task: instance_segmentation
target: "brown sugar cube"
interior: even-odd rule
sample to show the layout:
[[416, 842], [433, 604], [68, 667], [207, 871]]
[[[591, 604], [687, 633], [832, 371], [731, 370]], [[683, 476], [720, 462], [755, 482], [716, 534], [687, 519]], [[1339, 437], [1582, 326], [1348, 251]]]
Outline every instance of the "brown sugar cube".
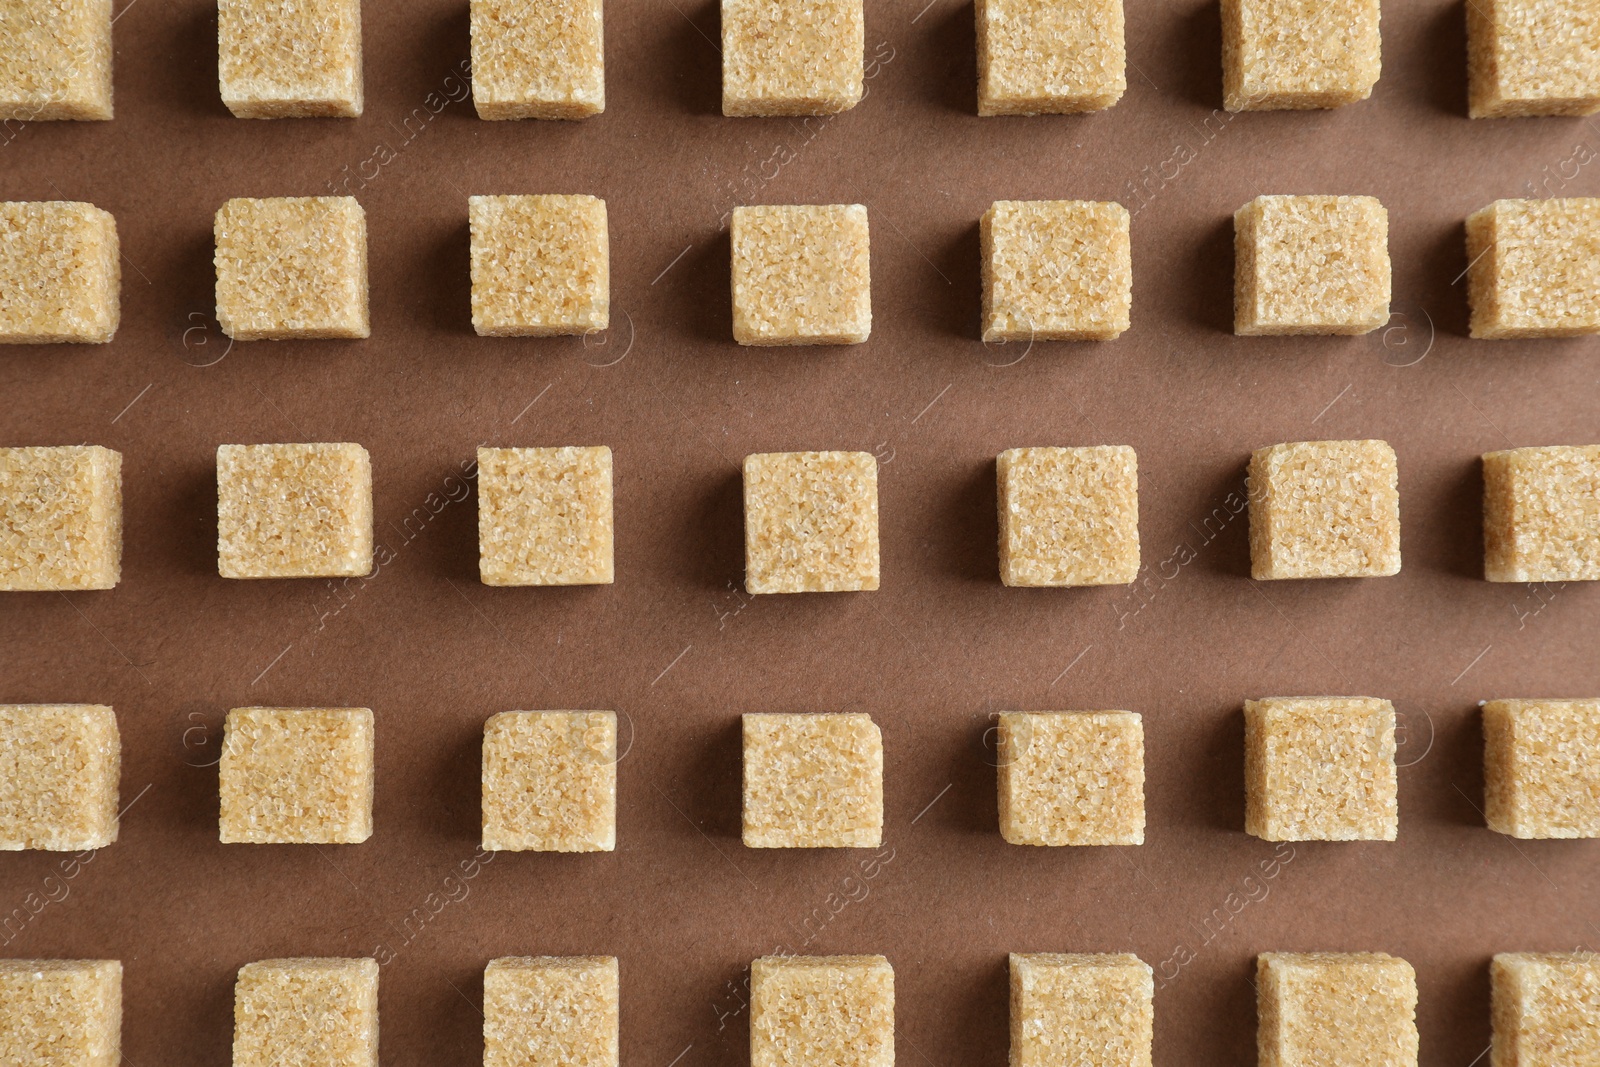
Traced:
[[882, 955], [855, 956], [768, 956], [752, 961], [750, 1015], [751, 1067], [894, 1067], [894, 980], [892, 967]]
[[256, 119], [299, 117], [359, 117], [363, 109], [362, 46], [360, 0], [218, 0], [219, 82], [222, 100], [234, 117]]
[[1395, 840], [1398, 824], [1397, 771], [1395, 760], [1395, 713], [1389, 700], [1360, 697], [1276, 697], [1245, 702], [1246, 832], [1267, 841], [1312, 841]]
[[540, 119], [583, 119], [605, 110], [603, 0], [544, 0], [535, 4], [504, 0], [469, 0], [473, 102], [480, 120]]
[[879, 587], [879, 544], [876, 458], [863, 452], [756, 453], [745, 457], [743, 472], [745, 528], [746, 588], [750, 594], [874, 590]]
[[480, 336], [535, 336], [584, 335], [609, 327], [609, 240], [605, 201], [586, 195], [470, 196], [469, 200], [473, 326]]
[[1494, 956], [1490, 967], [1493, 1034], [1489, 1067], [1587, 1067], [1600, 1063], [1600, 954], [1589, 952], [1562, 953], [1502, 953]]
[[617, 1067], [619, 1056], [619, 969], [616, 957], [508, 957], [491, 960], [484, 971], [484, 1067]]
[[0, 850], [80, 851], [105, 847], [118, 839], [121, 738], [113, 708], [101, 705], [0, 705]]
[[371, 958], [289, 958], [248, 963], [239, 970], [235, 990], [233, 1067], [378, 1067], [378, 963]]
[[225, 843], [360, 843], [372, 834], [374, 718], [366, 708], [250, 708], [231, 709], [226, 718], [220, 768], [220, 840]]
[[1011, 954], [1009, 958], [1010, 982], [1010, 1067], [1150, 1067], [1152, 1060], [1154, 982], [1151, 967], [1133, 954]]
[[984, 341], [1041, 340], [1110, 340], [1129, 328], [1131, 301], [1130, 214], [1118, 203], [1079, 201], [996, 201], [980, 220], [983, 298], [982, 307], [982, 337]]
[[866, 714], [745, 714], [742, 718], [743, 746], [743, 844], [756, 848], [877, 847], [881, 842], [883, 818], [883, 754], [880, 730]]
[[1235, 213], [1235, 334], [1243, 336], [1276, 335], [1358, 335], [1384, 326], [1390, 318], [1391, 266], [1387, 243], [1388, 225], [1386, 208], [1374, 197], [1262, 195]]
[[722, 108], [725, 116], [795, 116], [836, 114], [854, 107], [864, 95], [864, 0], [721, 0]]
[[1258, 1009], [1258, 1067], [1417, 1067], [1418, 1035], [1415, 1020], [1417, 995], [1414, 969], [1406, 960], [1380, 953], [1268, 953], [1258, 956], [1257, 977]]
[[480, 578], [486, 585], [502, 586], [608, 584], [614, 582], [613, 471], [611, 450], [605, 446], [538, 448], [478, 448]]
[[1072, 448], [1040, 447], [1008, 449], [997, 456], [1000, 576], [1006, 586], [1082, 586], [1131, 583], [1136, 579], [1140, 563], [1136, 453], [1127, 445]]
[[859, 205], [738, 207], [733, 210], [731, 224], [731, 277], [734, 337], [738, 343], [752, 346], [855, 344], [867, 341], [871, 328], [869, 231], [866, 207]]
[[6, 47], [0, 50], [0, 121], [23, 123], [50, 120], [110, 120], [113, 116], [112, 87], [112, 0], [6, 0], [0, 22]]
[[364, 338], [369, 336], [366, 223], [363, 209], [353, 197], [229, 199], [215, 216], [216, 317], [223, 331], [234, 340], [330, 338]]
[[10, 1067], [118, 1067], [121, 1062], [122, 964], [117, 960], [0, 959], [0, 1062]]
[[1045, 846], [1094, 845], [1136, 845], [1144, 843], [1145, 817], [1144, 786], [1144, 739], [1141, 716], [1125, 711], [1096, 712], [1004, 712], [998, 718], [999, 823], [1002, 837], [1011, 844]]
[[364, 576], [372, 571], [373, 523], [370, 456], [362, 446], [348, 443], [309, 444], [223, 445], [217, 449], [218, 493], [218, 556], [220, 576], [235, 579]]
[[1471, 215], [1466, 223], [1468, 297], [1471, 309], [1468, 333], [1474, 338], [1497, 339], [1568, 337], [1600, 333], [1600, 198], [1558, 198], [1534, 200], [1498, 200]]
[[1591, 0], [1476, 0], [1466, 5], [1468, 42], [1469, 116], [1475, 118], [1557, 115], [1580, 116], [1600, 112], [1600, 13]]
[[120, 251], [114, 216], [85, 202], [0, 202], [0, 344], [103, 343], [111, 341], [120, 323]]
[[616, 714], [608, 711], [519, 711], [496, 714], [485, 723], [482, 762], [482, 847], [488, 850], [557, 852], [613, 851], [615, 847], [617, 734]]
[[1061, 114], [1100, 110], [1114, 105], [1126, 90], [1123, 0], [1069, 0], [1063, 3], [1046, 0], [977, 0], [975, 6], [978, 65], [978, 112], [979, 116]]
[[120, 581], [123, 519], [120, 453], [101, 446], [77, 446], [0, 448], [0, 591], [49, 591], [111, 589]]
[[1222, 0], [1224, 107], [1231, 112], [1263, 110], [1293, 110], [1334, 108], [1368, 98], [1381, 70], [1380, 0]]
[[1260, 580], [1392, 576], [1401, 569], [1397, 459], [1392, 448], [1382, 440], [1297, 442], [1276, 445], [1254, 451], [1248, 470], [1250, 547], [1253, 578]]
[[1483, 708], [1485, 743], [1485, 814], [1488, 828], [1520, 839], [1600, 838], [1600, 700], [1545, 700], [1503, 699], [1488, 701]]
[[1488, 453], [1483, 456], [1484, 503], [1485, 579], [1495, 582], [1556, 582], [1600, 579], [1600, 445], [1530, 447]]

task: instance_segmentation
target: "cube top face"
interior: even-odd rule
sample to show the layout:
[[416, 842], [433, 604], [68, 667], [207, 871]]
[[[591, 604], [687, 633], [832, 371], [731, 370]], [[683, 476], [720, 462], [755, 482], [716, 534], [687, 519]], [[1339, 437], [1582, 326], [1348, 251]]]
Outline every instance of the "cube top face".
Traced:
[[1491, 700], [1483, 707], [1485, 742], [1485, 815], [1489, 828], [1522, 839], [1600, 837], [1600, 700]]
[[1224, 0], [1222, 5], [1224, 106], [1228, 111], [1316, 109], [1338, 107], [1368, 98], [1381, 72], [1380, 0], [1339, 0], [1331, 5], [1320, 0]]
[[609, 243], [606, 205], [601, 199], [584, 195], [472, 196], [469, 198], [473, 326], [481, 336], [537, 336], [580, 335], [606, 329], [609, 324]]
[[1257, 979], [1259, 1021], [1258, 1058], [1259, 1067], [1417, 1067], [1418, 1035], [1415, 1020], [1417, 993], [1414, 969], [1405, 960], [1379, 953], [1313, 953], [1264, 953], [1258, 958]]
[[1600, 955], [1587, 952], [1566, 953], [1505, 953], [1494, 956], [1491, 966], [1491, 1011], [1493, 1026], [1490, 1067], [1570, 1067], [1600, 1063]]
[[617, 715], [607, 711], [516, 712], [499, 713], [488, 720], [484, 730], [482, 776], [482, 846], [490, 850], [562, 852], [612, 851], [615, 846], [617, 740]]
[[296, 117], [358, 117], [363, 110], [362, 48], [360, 0], [218, 0], [219, 82], [223, 102], [235, 117], [261, 119]]
[[478, 449], [480, 579], [486, 584], [500, 586], [609, 584], [614, 580], [613, 479], [612, 453], [607, 446], [585, 447]]
[[1260, 580], [1390, 576], [1401, 568], [1397, 461], [1393, 449], [1383, 440], [1291, 442], [1255, 451], [1248, 472], [1252, 578]]
[[0, 20], [6, 28], [6, 48], [0, 52], [0, 119], [24, 122], [52, 120], [110, 120], [113, 116], [112, 89], [112, 0], [3, 0], [0, 4]]
[[510, 957], [491, 960], [484, 971], [484, 1067], [529, 1067], [536, 1064], [561, 1064], [567, 1067], [617, 1067], [619, 1032], [619, 972], [616, 957]]
[[1140, 715], [1124, 711], [1096, 712], [1004, 712], [999, 716], [998, 747], [999, 814], [1002, 837], [1011, 844], [1047, 846], [1143, 844], [1145, 827], [1144, 774], [1144, 735]]
[[1129, 328], [1131, 304], [1130, 214], [1118, 203], [1079, 201], [996, 201], [980, 220], [983, 289], [982, 334], [984, 341], [1039, 340], [1112, 340]]
[[1355, 697], [1307, 697], [1252, 700], [1245, 703], [1246, 832], [1267, 841], [1314, 841], [1395, 840], [1398, 826], [1397, 773], [1395, 762], [1395, 714], [1389, 700]]
[[1061, 1067], [1065, 1065], [1124, 1065], [1128, 1067], [1150, 1067], [1153, 1035], [1153, 976], [1151, 968], [1134, 954], [1010, 954], [1011, 1067]]
[[12, 1067], [118, 1067], [121, 1061], [122, 965], [117, 960], [0, 959], [0, 1062]]
[[1466, 223], [1471, 337], [1505, 339], [1584, 336], [1600, 332], [1600, 301], [1593, 295], [1600, 290], [1600, 198], [1557, 198], [1529, 200], [1499, 200], [1470, 215]]
[[1391, 277], [1386, 209], [1375, 197], [1263, 195], [1243, 206], [1235, 215], [1236, 280], [1235, 285], [1235, 333], [1239, 335], [1361, 335], [1386, 325], [1390, 317]]
[[1534, 582], [1600, 580], [1600, 445], [1522, 448], [1490, 453], [1483, 456], [1485, 563], [1485, 579], [1495, 582]]
[[0, 202], [0, 344], [103, 343], [111, 341], [120, 323], [120, 248], [115, 222], [111, 214], [85, 202]]
[[751, 1067], [894, 1067], [894, 980], [891, 966], [883, 956], [762, 957], [751, 964], [750, 1036], [751, 1040]]
[[760, 346], [862, 343], [867, 340], [871, 330], [870, 247], [867, 212], [863, 205], [735, 207], [731, 221], [731, 275], [734, 337], [739, 344]]
[[1469, 89], [1469, 115], [1474, 118], [1593, 114], [1600, 110], [1600, 11], [1587, 0], [1487, 0], [1467, 6]]
[[215, 216], [215, 254], [217, 319], [224, 332], [234, 340], [332, 338], [364, 338], [369, 336], [366, 223], [363, 209], [353, 197], [305, 197], [299, 198], [231, 199], [222, 206]]
[[120, 452], [96, 446], [0, 448], [0, 591], [47, 591], [111, 589], [120, 581], [123, 519]]
[[78, 851], [105, 847], [116, 840], [119, 826], [120, 736], [113, 709], [102, 705], [0, 705], [0, 850]]
[[743, 844], [755, 848], [877, 847], [881, 844], [883, 817], [883, 750], [880, 730], [866, 714], [747, 714], [742, 717], [743, 745]]
[[218, 447], [218, 555], [220, 576], [234, 579], [365, 576], [372, 571], [373, 533], [370, 456], [362, 446], [348, 443], [310, 444], [224, 445]]
[[236, 708], [226, 715], [220, 770], [220, 840], [225, 843], [359, 843], [370, 838], [372, 826], [374, 718], [369, 708]]
[[294, 958], [253, 962], [241, 967], [236, 981], [233, 1067], [377, 1067], [379, 967], [374, 959]]
[[753, 594], [876, 590], [880, 575], [876, 458], [865, 452], [756, 453], [745, 457], [743, 476], [747, 591]]
[[854, 106], [864, 94], [864, 16], [862, 0], [721, 0], [722, 106], [725, 116], [793, 116], [837, 114]]
[[603, 0], [557, 0], [536, 4], [519, 3], [514, 0], [470, 0], [472, 91], [477, 115], [484, 120], [539, 119], [580, 119], [601, 113], [605, 106], [603, 17]]
[[1076, 113], [1104, 109], [1116, 103], [1126, 90], [1124, 18], [1122, 0], [1072, 0], [1064, 4], [1043, 0], [979, 0], [976, 5], [978, 60], [978, 112], [980, 116]]
[[997, 459], [1001, 580], [1006, 586], [1082, 586], [1129, 583], [1137, 579], [1140, 557], [1138, 526], [1137, 460], [1134, 450], [1126, 445], [1077, 448], [1034, 447], [1005, 450]]

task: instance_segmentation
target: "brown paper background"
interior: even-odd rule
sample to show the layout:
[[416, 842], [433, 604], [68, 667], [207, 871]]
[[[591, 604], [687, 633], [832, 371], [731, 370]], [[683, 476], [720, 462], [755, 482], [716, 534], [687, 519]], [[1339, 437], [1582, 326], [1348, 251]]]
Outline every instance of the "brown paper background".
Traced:
[[[6, 595], [0, 603], [0, 700], [114, 704], [125, 743], [122, 838], [66, 879], [52, 854], [0, 855], [0, 914], [63, 893], [0, 944], [4, 956], [120, 957], [125, 963], [125, 1061], [133, 1067], [200, 1067], [228, 1062], [234, 970], [260, 957], [383, 953], [382, 1058], [386, 1067], [478, 1064], [482, 966], [494, 955], [608, 953], [622, 958], [622, 1058], [635, 1067], [739, 1067], [748, 1057], [741, 988], [750, 958], [775, 950], [886, 953], [897, 971], [900, 1062], [925, 1067], [999, 1067], [1006, 1058], [1005, 952], [1133, 949], [1166, 976], [1156, 997], [1159, 1067], [1254, 1063], [1253, 954], [1269, 949], [1386, 949], [1416, 964], [1423, 1064], [1467, 1067], [1489, 1042], [1487, 960], [1494, 951], [1600, 948], [1597, 842], [1512, 842], [1482, 826], [1480, 698], [1600, 694], [1600, 588], [1493, 585], [1480, 580], [1479, 453], [1507, 446], [1600, 441], [1597, 343], [1467, 341], [1462, 219], [1497, 196], [1600, 194], [1600, 126], [1584, 120], [1467, 121], [1461, 5], [1391, 1], [1384, 14], [1384, 75], [1371, 100], [1339, 111], [1220, 116], [1219, 16], [1201, 0], [1128, 4], [1129, 91], [1118, 107], [1090, 117], [977, 119], [973, 27], [967, 0], [872, 2], [868, 13], [869, 97], [824, 123], [720, 117], [716, 8], [702, 0], [613, 0], [608, 5], [608, 112], [583, 124], [478, 121], [465, 98], [422, 120], [469, 50], [462, 0], [366, 5], [366, 114], [359, 120], [235, 121], [216, 94], [214, 9], [202, 0], [133, 0], [116, 21], [116, 121], [31, 124], [0, 147], [0, 197], [89, 200], [115, 213], [126, 254], [122, 326], [113, 344], [0, 351], [0, 426], [5, 444], [101, 443], [124, 453], [127, 558], [115, 592]], [[1272, 846], [1242, 834], [1242, 699], [1321, 692], [1388, 696], [1403, 716], [1399, 842]], [[372, 339], [227, 345], [212, 322], [211, 215], [226, 197], [323, 194], [349, 168], [370, 223]], [[379, 537], [397, 557], [351, 597], [320, 581], [225, 582], [215, 573], [214, 448], [222, 442], [345, 441], [372, 452]], [[1259, 192], [1377, 194], [1391, 211], [1395, 328], [1355, 339], [1231, 336], [1231, 212]], [[986, 347], [977, 341], [977, 218], [994, 198], [1118, 198], [1135, 210], [1133, 329], [1113, 343]], [[1223, 523], [1250, 449], [1280, 441], [1375, 436], [1400, 455], [1405, 570], [1393, 579], [1252, 583], [1243, 514]], [[220, 846], [215, 757], [224, 710], [246, 704], [371, 706], [378, 717], [375, 837], [360, 846]], [[1149, 831], [1142, 848], [1031, 850], [1001, 842], [985, 731], [1000, 709], [1137, 709], [1147, 723]], [[1139, 453], [1145, 578], [1136, 590], [1009, 590], [996, 581], [993, 456], [1011, 445], [1130, 443]], [[478, 339], [469, 328], [466, 195], [588, 191], [610, 205], [614, 325], [603, 341]], [[725, 211], [735, 203], [855, 202], [871, 210], [875, 330], [861, 347], [761, 351], [731, 343]], [[477, 444], [610, 444], [616, 455], [617, 583], [594, 589], [487, 589], [475, 579], [475, 505], [458, 475]], [[504, 854], [475, 869], [480, 724], [511, 708], [615, 708], [623, 718], [618, 851], [603, 855]], [[738, 461], [751, 451], [826, 448], [881, 453], [882, 591], [855, 595], [743, 596]], [[738, 713], [867, 710], [886, 735], [886, 851], [747, 851], [738, 841]], [[395, 157], [362, 182], [380, 143]]]

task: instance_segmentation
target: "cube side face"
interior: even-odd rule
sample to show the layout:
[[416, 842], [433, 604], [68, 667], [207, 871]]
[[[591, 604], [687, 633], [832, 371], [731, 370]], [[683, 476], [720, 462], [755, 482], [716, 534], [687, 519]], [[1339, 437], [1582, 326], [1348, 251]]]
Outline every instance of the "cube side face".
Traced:
[[1153, 1032], [1153, 975], [1150, 967], [1133, 954], [1012, 954], [1010, 958], [1010, 1067], [1056, 1067], [1079, 1064], [1116, 1064], [1128, 1067], [1150, 1067]]
[[0, 959], [0, 1010], [5, 1017], [0, 1029], [0, 1063], [22, 1067], [118, 1067], [121, 1061], [122, 964], [114, 960]]
[[1600, 580], [1600, 445], [1521, 448], [1483, 455], [1485, 579], [1494, 582], [1552, 582]]
[[736, 207], [731, 216], [731, 280], [734, 338], [739, 344], [759, 346], [863, 343], [871, 331], [870, 240], [866, 208], [860, 204]]
[[978, 0], [975, 8], [978, 34], [978, 114], [982, 116], [1078, 113], [1103, 109], [1115, 104], [1126, 90], [1126, 68], [1124, 14], [1121, 0], [1076, 0], [1062, 5], [1035, 0]]
[[1001, 581], [1008, 586], [1082, 586], [1131, 583], [1137, 578], [1140, 561], [1138, 518], [1137, 456], [1128, 446], [1099, 446], [1084, 448], [1027, 448], [1006, 450], [997, 457]]
[[110, 120], [113, 116], [112, 85], [112, 0], [61, 0], [44, 4], [36, 0], [11, 0], [6, 18], [7, 46], [0, 58], [0, 120], [24, 122], [55, 120]]
[[505, 712], [488, 719], [484, 730], [482, 776], [482, 842], [484, 849], [511, 851], [576, 852], [612, 851], [615, 846], [617, 735], [616, 713], [599, 711]]
[[316, 444], [223, 445], [218, 447], [218, 564], [221, 577], [239, 579], [319, 577], [362, 577], [371, 573], [373, 553], [373, 515], [370, 456], [362, 446], [348, 443]]
[[1469, 115], [1474, 118], [1589, 115], [1600, 111], [1600, 10], [1581, 0], [1485, 0], [1467, 7], [1469, 94]]
[[876, 458], [865, 452], [756, 453], [745, 458], [743, 478], [747, 591], [752, 594], [876, 590], [879, 586], [879, 543]]
[[1377, 199], [1364, 196], [1265, 196], [1259, 197], [1236, 213], [1236, 249], [1249, 245], [1236, 259], [1235, 333], [1239, 335], [1361, 335], [1386, 325], [1390, 317], [1391, 279], [1387, 211]]
[[798, 116], [835, 114], [852, 108], [864, 94], [864, 6], [862, 0], [721, 0], [722, 106], [725, 116]]
[[123, 525], [121, 453], [97, 446], [0, 448], [0, 591], [100, 590], [113, 588], [120, 581]]
[[74, 202], [0, 202], [0, 344], [103, 343], [111, 341], [120, 323], [120, 247], [115, 221], [111, 214], [90, 204]]
[[369, 337], [366, 228], [364, 211], [353, 197], [231, 199], [218, 210], [214, 223], [217, 319], [224, 332], [233, 340], [343, 338]]
[[247, 964], [237, 973], [232, 1067], [265, 1067], [329, 1065], [344, 1067], [378, 1067], [378, 965], [374, 959], [300, 958], [261, 961]]
[[1332, 8], [1315, 0], [1225, 0], [1222, 7], [1223, 31], [1224, 105], [1228, 111], [1321, 109], [1341, 106], [1368, 98], [1381, 72], [1380, 0], [1341, 0]]
[[478, 449], [480, 579], [487, 585], [504, 586], [610, 584], [614, 579], [613, 455], [607, 446], [515, 449]]
[[894, 1067], [894, 971], [882, 956], [792, 957], [763, 957], [752, 962], [750, 1014], [751, 1067]]
[[881, 844], [883, 817], [883, 751], [880, 731], [867, 714], [745, 714], [742, 718], [743, 844], [753, 848], [877, 847]]
[[603, 0], [563, 0], [533, 5], [504, 0], [470, 0], [470, 23], [473, 100], [479, 118], [487, 120], [541, 119], [582, 119], [605, 111]]
[[1417, 1067], [1418, 1043], [1415, 1013], [1417, 997], [1414, 969], [1404, 960], [1378, 953], [1264, 953], [1258, 959], [1257, 980], [1259, 1016], [1258, 1053], [1259, 1067], [1303, 1067], [1358, 1064], [1364, 1067]]
[[1600, 1062], [1600, 955], [1587, 952], [1565, 953], [1497, 953], [1491, 964], [1491, 1015], [1493, 1026], [1490, 1067], [1566, 1067]]
[[1474, 338], [1507, 339], [1570, 337], [1600, 333], [1600, 303], [1593, 295], [1600, 287], [1600, 197], [1497, 201], [1473, 214], [1467, 221], [1468, 289], [1471, 312], [1469, 331]]
[[363, 111], [362, 38], [359, 0], [218, 0], [219, 84], [223, 102], [235, 117], [257, 119], [300, 117], [358, 117]]
[[227, 713], [219, 775], [220, 801], [220, 840], [225, 843], [359, 843], [371, 837], [374, 775], [374, 719], [369, 708], [237, 708]]
[[1373, 577], [1397, 574], [1401, 567], [1398, 472], [1394, 450], [1384, 441], [1301, 442], [1276, 445], [1253, 452], [1248, 474], [1252, 578], [1260, 580]]
[[1319, 697], [1315, 698], [1270, 698], [1246, 702], [1246, 832], [1267, 841], [1311, 841], [1395, 840], [1398, 826], [1397, 773], [1395, 762], [1395, 715], [1389, 701], [1372, 698]]
[[1485, 815], [1488, 828], [1520, 839], [1600, 838], [1600, 699], [1588, 700], [1493, 700], [1484, 705], [1485, 761]]
[[617, 1067], [619, 1040], [619, 969], [616, 957], [508, 957], [491, 960], [484, 971], [484, 1067], [527, 1067], [534, 1064], [562, 1064], [571, 1067]]
[[999, 720], [999, 808], [1001, 836], [1011, 844], [1045, 846], [1102, 845], [1139, 845], [1145, 840], [1144, 739], [1141, 716], [1125, 711], [1088, 712], [1002, 713]]
[[117, 839], [121, 753], [120, 737], [114, 710], [104, 705], [0, 705], [0, 850], [78, 851], [105, 847]]
[[469, 197], [473, 329], [481, 336], [539, 336], [584, 335], [609, 327], [609, 244], [607, 210], [604, 201], [587, 195], [514, 195]]
[[1118, 203], [1079, 201], [997, 201], [986, 213], [981, 231], [984, 270], [983, 341], [1042, 340], [1112, 340], [1124, 333], [1130, 326], [1132, 273], [1129, 212]]

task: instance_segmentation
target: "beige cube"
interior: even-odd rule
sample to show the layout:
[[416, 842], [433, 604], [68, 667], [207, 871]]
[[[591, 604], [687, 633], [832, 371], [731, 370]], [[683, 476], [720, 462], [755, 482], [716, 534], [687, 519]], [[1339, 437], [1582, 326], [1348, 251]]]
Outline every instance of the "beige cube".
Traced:
[[235, 340], [331, 338], [364, 338], [370, 336], [365, 212], [353, 197], [321, 197], [229, 199], [215, 216], [216, 315], [223, 332]]
[[1485, 579], [1494, 582], [1558, 582], [1600, 579], [1600, 445], [1530, 447], [1493, 452], [1483, 455], [1484, 503]]
[[1415, 1020], [1417, 993], [1414, 969], [1406, 960], [1380, 953], [1268, 953], [1258, 956], [1257, 977], [1258, 1011], [1258, 1067], [1417, 1067], [1418, 1035]]
[[1145, 842], [1144, 739], [1141, 715], [1125, 711], [1093, 712], [1004, 712], [998, 718], [999, 823], [1002, 836], [1010, 844], [1044, 846], [1095, 845], [1137, 845]]
[[1331, 109], [1368, 98], [1381, 70], [1380, 0], [1222, 0], [1224, 107], [1229, 111]]
[[1072, 448], [1042, 447], [1008, 449], [997, 456], [1000, 579], [1007, 586], [1083, 586], [1132, 583], [1137, 577], [1140, 563], [1136, 453], [1127, 445]]
[[608, 584], [614, 581], [613, 469], [611, 449], [604, 446], [537, 448], [478, 448], [478, 479], [480, 578], [487, 585], [503, 586]]
[[484, 120], [537, 119], [581, 119], [604, 112], [605, 102], [603, 0], [543, 0], [539, 3], [524, 3], [513, 0], [470, 0], [472, 90], [477, 115]]
[[1471, 215], [1466, 223], [1468, 297], [1471, 309], [1469, 331], [1473, 338], [1510, 339], [1584, 336], [1600, 332], [1600, 197], [1496, 201]]
[[1487, 825], [1494, 830], [1521, 839], [1600, 838], [1600, 699], [1578, 700], [1501, 699], [1487, 702], [1482, 709], [1485, 741], [1485, 812]]
[[1129, 212], [1119, 203], [1082, 201], [995, 201], [979, 222], [982, 263], [982, 336], [984, 341], [1043, 340], [1111, 340], [1121, 335], [1130, 325], [1132, 279]]
[[878, 847], [881, 843], [883, 819], [883, 750], [880, 730], [866, 714], [745, 714], [742, 718], [743, 744], [743, 843], [751, 848]]
[[0, 591], [50, 591], [111, 589], [120, 581], [123, 519], [120, 453], [101, 446], [73, 446], [0, 448]]
[[1114, 105], [1126, 90], [1123, 0], [975, 0], [978, 69], [978, 112], [979, 116], [1061, 114], [1100, 110]]
[[1353, 335], [1368, 333], [1385, 325], [1390, 318], [1391, 268], [1387, 242], [1387, 211], [1376, 198], [1365, 196], [1304, 196], [1261, 195], [1235, 213], [1235, 333], [1241, 335]]
[[864, 0], [721, 0], [722, 104], [725, 116], [795, 116], [835, 114], [853, 107], [864, 96]]
[[752, 961], [750, 984], [750, 1067], [894, 1067], [894, 979], [892, 967], [883, 956], [769, 956]]
[[360, 0], [218, 0], [219, 81], [222, 100], [235, 117], [257, 119], [296, 117], [358, 117], [363, 111], [362, 45]]
[[223, 445], [217, 449], [219, 574], [234, 579], [365, 576], [372, 571], [373, 517], [370, 456], [362, 446], [350, 443]]
[[613, 851], [615, 847], [617, 736], [617, 715], [608, 711], [518, 711], [496, 714], [485, 723], [482, 756], [482, 848], [489, 850], [557, 852]]
[[1296, 442], [1255, 450], [1248, 468], [1249, 524], [1252, 577], [1261, 580], [1390, 576], [1401, 569], [1397, 458], [1392, 448], [1382, 440]]
[[739, 344], [759, 346], [836, 344], [855, 344], [867, 341], [871, 328], [869, 231], [866, 207], [859, 205], [738, 207], [733, 210], [731, 222], [731, 277], [734, 337]]
[[616, 957], [548, 957], [494, 958], [484, 971], [484, 1067], [617, 1067], [619, 1059], [619, 969]]
[[1600, 8], [1591, 0], [1474, 0], [1466, 5], [1468, 43], [1469, 115], [1474, 118], [1593, 114], [1600, 111]]
[[1589, 952], [1562, 953], [1504, 953], [1495, 955], [1491, 964], [1491, 1013], [1493, 1029], [1489, 1067], [1592, 1067], [1600, 1062], [1600, 954]]
[[1398, 787], [1395, 757], [1395, 712], [1389, 700], [1361, 697], [1274, 697], [1245, 702], [1246, 832], [1267, 841], [1316, 841], [1395, 840], [1398, 826]]
[[101, 705], [0, 705], [0, 850], [80, 851], [105, 847], [118, 839], [121, 738], [113, 708]]
[[865, 452], [756, 453], [745, 457], [743, 472], [745, 531], [746, 589], [751, 594], [874, 590], [879, 587], [880, 571], [876, 458]]
[[481, 336], [535, 336], [584, 335], [609, 327], [609, 239], [605, 201], [586, 195], [514, 195], [469, 197], [473, 326]]
[[121, 1058], [122, 964], [112, 960], [0, 959], [0, 1062], [10, 1067], [120, 1067]]
[[0, 51], [0, 121], [23, 123], [50, 120], [110, 120], [113, 116], [112, 89], [112, 0], [6, 0], [0, 18], [5, 45]]
[[1133, 954], [1011, 954], [1009, 958], [1010, 982], [1010, 1067], [1151, 1067], [1154, 986], [1152, 968]]
[[111, 341], [120, 323], [120, 249], [115, 220], [110, 213], [84, 202], [0, 202], [0, 344], [103, 343]]
[[359, 843], [371, 837], [374, 770], [374, 718], [366, 708], [250, 708], [231, 709], [226, 718], [220, 768], [220, 840], [225, 843]]
[[378, 963], [371, 958], [289, 958], [248, 963], [239, 970], [235, 990], [235, 1024], [232, 1067], [378, 1067]]

